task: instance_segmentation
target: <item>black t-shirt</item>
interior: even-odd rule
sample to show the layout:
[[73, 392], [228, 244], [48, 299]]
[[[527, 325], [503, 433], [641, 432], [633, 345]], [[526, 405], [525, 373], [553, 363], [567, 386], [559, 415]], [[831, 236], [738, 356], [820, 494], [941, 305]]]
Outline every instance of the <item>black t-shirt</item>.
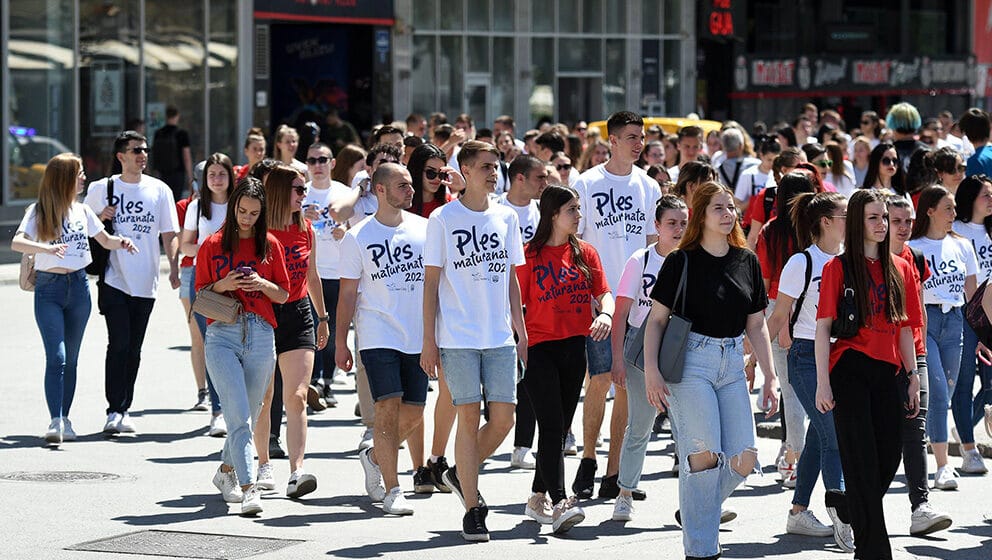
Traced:
[[675, 251], [665, 259], [650, 297], [658, 301], [670, 309], [681, 310], [683, 302], [673, 305], [686, 255], [689, 255], [685, 293], [685, 317], [692, 322], [692, 332], [716, 338], [731, 338], [739, 336], [743, 333], [748, 315], [764, 310], [768, 303], [757, 256], [749, 250], [731, 246], [727, 255], [720, 257], [713, 256], [700, 247], [695, 249]]
[[893, 142], [893, 145], [897, 153], [897, 156], [900, 162], [900, 165], [904, 173], [907, 172], [912, 154], [919, 149], [929, 150], [932, 148], [926, 144], [916, 140], [901, 140]]

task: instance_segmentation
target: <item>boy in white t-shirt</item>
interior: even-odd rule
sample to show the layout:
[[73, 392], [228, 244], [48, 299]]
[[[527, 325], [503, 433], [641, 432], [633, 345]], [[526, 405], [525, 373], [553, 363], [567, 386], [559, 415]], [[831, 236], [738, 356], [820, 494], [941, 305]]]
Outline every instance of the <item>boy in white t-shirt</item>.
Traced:
[[[337, 366], [346, 371], [351, 369], [353, 358], [347, 343], [348, 325], [355, 319], [357, 350], [361, 353], [375, 406], [375, 423], [374, 446], [360, 451], [359, 455], [365, 474], [366, 490], [373, 501], [384, 501], [384, 512], [399, 515], [412, 515], [413, 510], [404, 498], [397, 476], [397, 455], [400, 442], [407, 438], [422, 422], [427, 392], [427, 378], [420, 366], [420, 351], [423, 345], [422, 326], [424, 262], [423, 251], [426, 240], [427, 220], [404, 210], [412, 207], [413, 187], [409, 173], [402, 165], [382, 164], [372, 177], [373, 191], [379, 200], [376, 214], [362, 221], [342, 239], [340, 264], [341, 286], [337, 308], [335, 355]], [[422, 464], [414, 467], [425, 469]]]
[[548, 174], [544, 163], [536, 157], [523, 154], [514, 159], [509, 168], [510, 182], [509, 190], [498, 198], [499, 202], [517, 213], [523, 243], [528, 243], [536, 232], [537, 226], [540, 219], [540, 213], [537, 202], [548, 184]]
[[[498, 152], [492, 145], [469, 140], [459, 153], [459, 163], [467, 186], [462, 197], [435, 210], [429, 218], [424, 252], [425, 274], [423, 317], [424, 335], [421, 365], [430, 377], [437, 377], [437, 367], [440, 362], [457, 411], [456, 463], [442, 475], [446, 484], [459, 495], [467, 510], [463, 520], [463, 538], [472, 541], [488, 541], [489, 534], [484, 521], [488, 510], [478, 491], [478, 471], [481, 461], [495, 451], [513, 425], [517, 363], [518, 355], [525, 364], [528, 341], [522, 315], [520, 290], [514, 268], [525, 263], [517, 215], [511, 210], [488, 199], [496, 187], [498, 168]], [[482, 389], [489, 402], [489, 422], [479, 430]], [[514, 349], [514, 330], [520, 338]]]

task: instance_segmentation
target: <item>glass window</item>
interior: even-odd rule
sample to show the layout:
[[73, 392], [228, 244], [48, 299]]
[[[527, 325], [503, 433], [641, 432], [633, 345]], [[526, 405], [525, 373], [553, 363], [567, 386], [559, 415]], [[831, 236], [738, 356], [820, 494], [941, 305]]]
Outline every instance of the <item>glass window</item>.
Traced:
[[440, 28], [444, 30], [461, 30], [464, 26], [464, 7], [463, 0], [446, 0], [441, 7], [440, 20], [441, 24]]
[[664, 108], [665, 114], [672, 115], [683, 114], [680, 97], [680, 87], [682, 68], [682, 59], [681, 55], [682, 41], [676, 40], [663, 41], [663, 50], [664, 49], [662, 66], [663, 71], [661, 80], [664, 100]]
[[[490, 0], [468, 0], [467, 16], [467, 26], [468, 30], [485, 31], [490, 30]], [[445, 10], [449, 4], [460, 3], [458, 2], [445, 2]]]
[[682, 0], [664, 0], [664, 34], [678, 34], [681, 30], [681, 22], [682, 14], [681, 12]]
[[235, 161], [239, 161], [243, 145], [241, 136], [245, 131], [237, 131], [238, 116], [237, 77], [238, 51], [237, 22], [237, 2], [233, 0], [212, 0], [209, 4], [209, 24], [210, 36], [208, 46], [210, 123], [208, 149], [210, 153], [219, 152], [227, 154]]
[[603, 22], [603, 4], [602, 0], [583, 0], [582, 7], [583, 11], [582, 26], [583, 33], [598, 33], [602, 32]]
[[437, 85], [440, 105], [440, 110], [449, 114], [457, 114], [462, 112], [462, 99], [464, 76], [464, 67], [462, 49], [462, 36], [442, 36], [440, 40], [439, 73]]
[[413, 48], [411, 84], [412, 94], [412, 111], [426, 115], [437, 110], [438, 105], [435, 96], [438, 85], [435, 76], [435, 36], [428, 36], [416, 35], [413, 39]]
[[626, 109], [627, 80], [626, 75], [626, 39], [606, 39], [605, 44], [605, 69], [603, 87], [603, 107], [604, 115]]
[[493, 42], [493, 73], [492, 77], [493, 91], [493, 101], [492, 105], [497, 114], [514, 114], [514, 87], [517, 82], [515, 74], [515, 46], [513, 37], [494, 37]]
[[555, 6], [553, 1], [539, 1], [532, 4], [531, 8], [532, 12], [532, 31], [539, 32], [553, 32], [555, 29]]
[[553, 116], [555, 107], [554, 83], [555, 75], [554, 44], [553, 39], [544, 39], [536, 38], [532, 40], [533, 82], [533, 89], [529, 98], [529, 110], [531, 117], [531, 122], [535, 122], [542, 116]]
[[579, 9], [578, 0], [559, 0], [558, 13], [559, 32], [566, 33], [575, 33], [579, 32]]
[[627, 28], [626, 23], [627, 14], [626, 11], [627, 3], [623, 1], [612, 1], [608, 0], [606, 3], [606, 32], [611, 33], [625, 33]]
[[493, 13], [494, 19], [494, 29], [497, 31], [515, 31], [515, 0], [501, 0], [495, 4]]
[[[39, 185], [48, 160], [59, 153], [75, 150], [76, 120], [74, 70], [76, 59], [74, 51], [75, 25], [73, 19], [74, 7], [71, 1], [10, 0], [9, 5], [9, 56], [6, 62], [9, 66], [10, 86], [9, 115], [11, 127], [2, 145], [8, 148], [10, 183], [6, 200], [28, 200], [37, 198]], [[119, 117], [123, 123], [123, 77], [119, 72], [104, 104], [100, 106], [108, 117]]]
[[468, 72], [481, 72], [488, 73], [490, 70], [489, 36], [467, 36]]
[[416, 30], [432, 30], [437, 29], [437, 0], [418, 0], [413, 9], [413, 25]]
[[[658, 0], [642, 0], [642, 15], [641, 19], [642, 33], [649, 35], [656, 35], [661, 33], [661, 9], [662, 3]], [[666, 4], [671, 4], [671, 0], [666, 0]]]
[[601, 42], [597, 39], [558, 39], [559, 55], [559, 70], [567, 72], [602, 72], [601, 49]]

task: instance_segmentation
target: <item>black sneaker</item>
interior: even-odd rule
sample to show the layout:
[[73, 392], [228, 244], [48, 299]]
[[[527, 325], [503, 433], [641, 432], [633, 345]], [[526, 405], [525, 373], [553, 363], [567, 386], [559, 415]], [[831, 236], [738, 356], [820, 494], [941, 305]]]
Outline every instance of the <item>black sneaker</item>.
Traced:
[[656, 416], [653, 425], [653, 433], [658, 434], [663, 432], [663, 425], [667, 415], [664, 413], [659, 412]]
[[280, 439], [276, 436], [270, 435], [269, 442], [269, 457], [272, 459], [279, 459], [287, 457], [286, 451], [282, 448]]
[[[464, 508], [466, 505], [462, 490], [457, 475], [456, 466], [452, 466], [443, 472], [442, 477], [444, 481], [451, 490], [461, 501]], [[487, 510], [487, 506], [480, 492], [477, 489], [477, 496], [478, 506], [484, 510]]]
[[416, 471], [413, 478], [414, 482], [414, 490], [416, 494], [429, 494], [433, 492], [435, 487], [431, 479], [431, 472], [427, 467], [421, 466]]
[[573, 484], [572, 489], [576, 496], [583, 499], [588, 499], [592, 497], [594, 491], [595, 477], [597, 466], [595, 459], [586, 458], [582, 458]]
[[462, 535], [465, 540], [473, 542], [489, 542], [489, 533], [485, 523], [485, 510], [481, 507], [473, 507], [464, 514], [463, 521], [463, 528]]
[[331, 384], [326, 384], [321, 387], [323, 390], [322, 396], [327, 407], [330, 408], [334, 408], [338, 405], [338, 401], [334, 395]]
[[197, 398], [197, 402], [193, 408], [193, 410], [200, 411], [208, 411], [210, 408], [209, 397], [209, 393], [208, 389], [204, 388], [198, 390]]
[[452, 489], [443, 481], [443, 474], [448, 468], [448, 467], [445, 457], [440, 456], [436, 462], [428, 461], [426, 467], [429, 472], [430, 480], [437, 490], [443, 493], [450, 493]]
[[[612, 475], [614, 476], [602, 477], [601, 484], [598, 494], [598, 498], [610, 499], [614, 499], [618, 497], [620, 493], [620, 488], [618, 484], [618, 475]], [[633, 500], [640, 501], [646, 500], [646, 493], [640, 489], [634, 489], [632, 493]]]
[[307, 404], [313, 411], [318, 412], [325, 410], [327, 408], [327, 404], [323, 398], [321, 388], [315, 385], [308, 385]]

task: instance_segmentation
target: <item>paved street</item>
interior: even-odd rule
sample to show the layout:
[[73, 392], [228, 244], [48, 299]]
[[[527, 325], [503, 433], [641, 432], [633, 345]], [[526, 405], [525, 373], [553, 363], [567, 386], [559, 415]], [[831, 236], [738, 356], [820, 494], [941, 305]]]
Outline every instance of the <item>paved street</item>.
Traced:
[[[0, 265], [0, 301], [3, 305], [0, 347], [4, 370], [0, 402], [0, 474], [73, 471], [114, 474], [113, 479], [69, 483], [0, 480], [0, 510], [3, 516], [4, 558], [135, 558], [116, 554], [65, 550], [81, 543], [144, 530], [158, 530], [299, 540], [257, 558], [318, 558], [327, 555], [350, 558], [463, 558], [466, 554], [510, 558], [650, 558], [661, 560], [682, 558], [681, 534], [673, 518], [677, 495], [677, 480], [671, 476], [670, 440], [666, 435], [651, 442], [642, 487], [650, 494], [647, 502], [637, 502], [636, 520], [625, 525], [611, 521], [612, 503], [595, 500], [585, 503], [586, 521], [562, 538], [522, 516], [533, 473], [509, 468], [510, 441], [486, 464], [479, 482], [492, 512], [487, 520], [494, 540], [488, 544], [468, 545], [460, 536], [461, 506], [453, 495], [413, 496], [411, 473], [400, 475], [417, 513], [409, 518], [386, 517], [364, 494], [356, 448], [362, 429], [352, 413], [356, 401], [352, 377], [339, 391], [340, 407], [311, 417], [306, 468], [319, 479], [318, 491], [299, 502], [284, 497], [287, 461], [276, 460], [277, 490], [263, 499], [264, 513], [254, 520], [238, 517], [239, 505], [226, 506], [209, 481], [219, 461], [220, 440], [205, 436], [209, 413], [188, 411], [196, 399], [181, 308], [174, 291], [164, 289], [155, 308], [146, 340], [133, 413], [140, 434], [109, 439], [99, 433], [105, 418], [102, 373], [106, 330], [94, 306], [81, 357], [78, 388], [71, 418], [81, 438], [56, 449], [44, 447], [41, 436], [48, 423], [42, 388], [43, 353], [33, 317], [32, 296], [16, 288], [16, 265]], [[954, 526], [929, 538], [909, 538], [909, 506], [901, 473], [886, 499], [887, 518], [898, 558], [973, 560], [992, 558], [992, 528], [982, 517], [992, 511], [992, 478], [961, 477], [958, 492], [930, 494], [936, 508], [953, 513]], [[792, 492], [782, 490], [770, 465], [763, 476], [752, 476], [728, 501], [740, 516], [720, 534], [727, 558], [818, 559], [848, 558], [830, 540], [785, 535], [785, 523]], [[778, 449], [778, 440], [759, 440], [761, 462], [771, 465]], [[190, 534], [157, 534], [162, 550]], [[825, 521], [822, 487], [818, 486], [812, 508]], [[579, 464], [576, 457], [565, 461], [569, 481]], [[409, 469], [409, 455], [401, 450], [400, 468]], [[606, 464], [604, 447], [599, 456], [600, 475]], [[238, 557], [239, 550], [230, 548], [228, 557]], [[438, 393], [429, 394], [428, 411]]]

